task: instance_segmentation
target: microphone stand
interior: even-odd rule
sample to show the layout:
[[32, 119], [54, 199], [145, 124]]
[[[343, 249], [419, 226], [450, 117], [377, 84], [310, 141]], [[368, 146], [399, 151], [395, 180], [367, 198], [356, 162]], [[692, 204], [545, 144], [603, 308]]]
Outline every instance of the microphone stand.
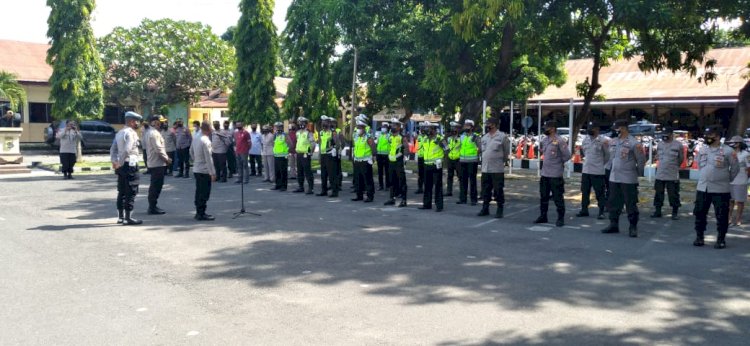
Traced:
[[[242, 181], [241, 186], [241, 209], [240, 211], [233, 214], [233, 218], [231, 219], [235, 219], [243, 215], [247, 215], [247, 214], [256, 216], [260, 217], [262, 215], [257, 213], [251, 212], [247, 212], [245, 208], [244, 193], [244, 185], [245, 185], [244, 181]], [[242, 173], [241, 172], [240, 179], [243, 179]], [[244, 169], [243, 172], [244, 174]]]

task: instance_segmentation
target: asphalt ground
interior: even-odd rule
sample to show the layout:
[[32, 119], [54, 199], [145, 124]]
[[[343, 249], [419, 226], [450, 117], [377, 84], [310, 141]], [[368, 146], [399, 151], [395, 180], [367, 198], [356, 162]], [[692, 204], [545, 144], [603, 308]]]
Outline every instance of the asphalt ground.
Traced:
[[[643, 204], [639, 238], [598, 233], [608, 221], [573, 217], [579, 206], [570, 197], [565, 228], [530, 224], [538, 214], [537, 184], [533, 177], [510, 177], [506, 183], [506, 216], [503, 220], [476, 217], [479, 207], [455, 204], [456, 197], [446, 198], [444, 213], [417, 210], [421, 196], [414, 195], [415, 179], [410, 178], [408, 208], [383, 207], [387, 193], [378, 192], [374, 203], [350, 202], [347, 181], [341, 198], [335, 199], [268, 190], [271, 186], [254, 177], [244, 193], [247, 210], [262, 215], [231, 218], [240, 208], [240, 185], [215, 183], [207, 211], [218, 217], [213, 223], [193, 221], [194, 180], [168, 177], [159, 205], [169, 213], [162, 216], [145, 216], [148, 176], [144, 174], [134, 216], [144, 219], [142, 226], [116, 226], [114, 174], [79, 175], [72, 182], [51, 174], [39, 173], [29, 176], [0, 178], [0, 319], [0, 345], [263, 344], [418, 344], [422, 345], [539, 344], [601, 345], [606, 344], [745, 345], [750, 334], [750, 272], [750, 231], [743, 226], [730, 229], [726, 250], [714, 250], [715, 223], [710, 219], [706, 248], [693, 248], [691, 204], [683, 206], [681, 221], [648, 219], [649, 207]], [[572, 180], [568, 195], [576, 195]]]

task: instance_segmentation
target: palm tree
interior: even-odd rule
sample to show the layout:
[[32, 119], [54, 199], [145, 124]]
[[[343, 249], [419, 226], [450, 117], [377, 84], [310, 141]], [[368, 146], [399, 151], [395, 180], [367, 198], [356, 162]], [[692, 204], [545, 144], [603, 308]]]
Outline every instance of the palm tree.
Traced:
[[4, 71], [0, 71], [0, 99], [9, 101], [11, 110], [18, 111], [19, 107], [26, 103], [26, 93], [22, 86], [18, 82], [15, 75], [9, 72]]

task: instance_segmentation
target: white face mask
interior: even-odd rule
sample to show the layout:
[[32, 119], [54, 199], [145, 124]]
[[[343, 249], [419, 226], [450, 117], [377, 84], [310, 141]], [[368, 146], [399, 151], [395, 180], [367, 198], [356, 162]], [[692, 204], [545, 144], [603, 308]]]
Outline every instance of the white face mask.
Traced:
[[387, 131], [387, 128], [383, 127], [382, 129], [381, 127], [381, 132], [384, 133], [388, 132]]
[[364, 133], [364, 129], [357, 129], [357, 133], [360, 135], [363, 135]]

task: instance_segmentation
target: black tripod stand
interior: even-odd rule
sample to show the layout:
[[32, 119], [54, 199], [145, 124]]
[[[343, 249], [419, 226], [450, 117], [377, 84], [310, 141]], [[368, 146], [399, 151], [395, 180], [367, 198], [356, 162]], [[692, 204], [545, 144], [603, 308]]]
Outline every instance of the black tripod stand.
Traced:
[[[251, 212], [247, 212], [245, 208], [244, 197], [244, 187], [245, 183], [241, 180], [241, 209], [240, 211], [233, 214], [233, 219], [235, 219], [243, 215], [249, 214], [252, 215], [261, 217], [261, 214]], [[241, 172], [240, 179], [242, 179], [242, 174]]]

